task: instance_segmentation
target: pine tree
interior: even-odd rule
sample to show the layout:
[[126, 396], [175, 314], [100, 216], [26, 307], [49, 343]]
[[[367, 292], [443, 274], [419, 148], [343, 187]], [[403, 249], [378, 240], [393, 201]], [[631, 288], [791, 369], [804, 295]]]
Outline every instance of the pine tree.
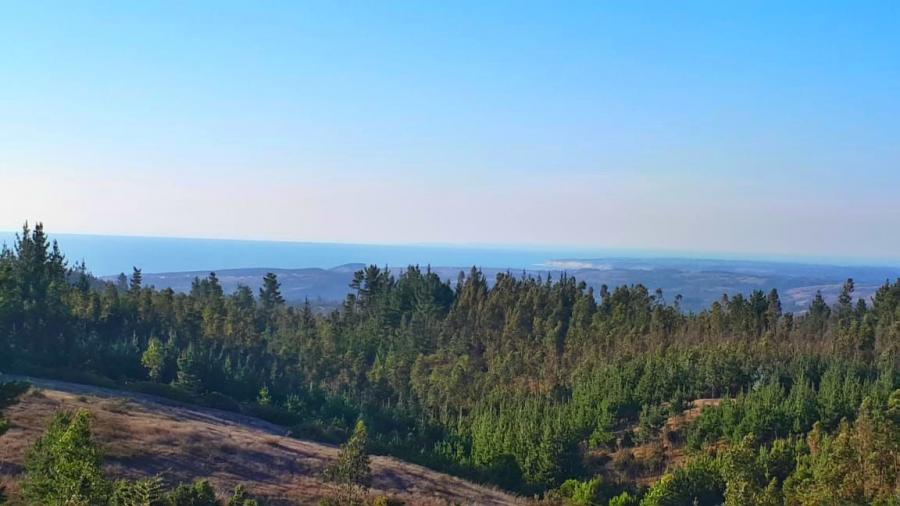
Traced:
[[274, 273], [268, 272], [263, 279], [263, 284], [259, 291], [259, 296], [260, 302], [264, 310], [269, 311], [273, 310], [277, 306], [282, 305], [285, 301], [280, 292], [280, 283]]
[[83, 409], [74, 414], [68, 413], [58, 413], [52, 422], [46, 434], [35, 443], [26, 456], [26, 471], [22, 486], [24, 495], [30, 504], [50, 504], [83, 505], [106, 504], [111, 491], [111, 486], [101, 472], [101, 455], [91, 437], [89, 413]]
[[114, 489], [110, 503], [111, 506], [170, 506], [171, 503], [167, 500], [165, 487], [162, 479], [158, 476], [136, 481], [120, 480], [115, 483]]
[[150, 339], [148, 346], [141, 358], [141, 363], [147, 370], [152, 381], [157, 382], [160, 380], [165, 364], [165, 350], [161, 341], [155, 337]]
[[134, 266], [132, 276], [129, 283], [129, 290], [132, 294], [136, 294], [141, 291], [142, 287], [142, 274], [141, 270]]
[[332, 464], [326, 471], [326, 476], [329, 480], [343, 485], [352, 495], [356, 488], [367, 489], [371, 484], [371, 471], [369, 457], [367, 451], [367, 430], [363, 420], [358, 420], [353, 433], [345, 444], [341, 446], [337, 461]]
[[179, 387], [191, 393], [196, 394], [201, 393], [203, 388], [200, 357], [192, 343], [186, 350], [181, 353], [177, 361], [178, 369], [176, 382]]
[[210, 483], [206, 479], [196, 481], [192, 485], [182, 484], [175, 488], [169, 496], [169, 503], [173, 506], [219, 506], [214, 490]]

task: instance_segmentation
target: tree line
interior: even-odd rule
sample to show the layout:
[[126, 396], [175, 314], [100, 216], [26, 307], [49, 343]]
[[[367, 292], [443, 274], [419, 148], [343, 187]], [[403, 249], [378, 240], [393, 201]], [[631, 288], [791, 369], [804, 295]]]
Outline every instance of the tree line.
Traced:
[[[852, 279], [845, 283], [837, 304], [829, 305], [818, 293], [804, 314], [784, 313], [777, 290], [725, 297], [698, 313], [684, 313], [676, 298], [668, 304], [662, 292], [639, 285], [602, 288], [597, 292], [568, 275], [548, 278], [499, 274], [492, 286], [476, 268], [445, 281], [427, 268], [411, 266], [398, 276], [372, 265], [356, 273], [340, 308], [317, 315], [309, 305], [286, 305], [276, 275], [268, 274], [257, 294], [245, 286], [226, 295], [214, 272], [194, 282], [188, 294], [144, 286], [139, 269], [113, 283], [93, 279], [85, 265], [71, 265], [38, 223], [32, 230], [26, 224], [13, 246], [0, 253], [0, 367], [60, 374], [77, 369], [148, 391], [181, 395], [226, 408], [250, 404], [258, 414], [293, 427], [295, 435], [336, 442], [346, 440], [359, 418], [366, 421], [371, 449], [528, 494], [543, 494], [574, 479], [585, 485], [592, 478], [582, 459], [588, 449], [621, 445], [616, 436], [624, 426], [639, 424], [638, 438], [660, 438], [660, 420], [700, 398], [726, 398], [719, 407], [705, 412], [686, 435], [691, 450], [701, 454], [721, 441], [762, 451], [782, 441], [804, 441], [816, 430], [820, 441], [836, 441], [853, 430], [864, 404], [874, 417], [887, 415], [890, 396], [900, 385], [900, 280], [887, 281], [870, 300], [855, 299]], [[817, 458], [810, 444], [793, 458], [792, 474]], [[626, 484], [608, 484], [604, 487], [637, 497], [643, 492]], [[778, 474], [775, 487], [783, 500], [784, 478]]]

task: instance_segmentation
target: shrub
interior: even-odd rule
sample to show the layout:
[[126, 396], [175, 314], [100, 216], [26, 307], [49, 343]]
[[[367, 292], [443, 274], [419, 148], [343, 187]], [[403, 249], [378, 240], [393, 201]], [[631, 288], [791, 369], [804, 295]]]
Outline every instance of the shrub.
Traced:
[[190, 485], [180, 483], [170, 495], [170, 502], [172, 506], [218, 506], [214, 490], [207, 480], [199, 480]]
[[587, 481], [582, 481], [571, 479], [564, 482], [558, 489], [559, 495], [567, 499], [569, 504], [576, 506], [590, 506], [598, 504], [598, 499], [602, 484], [601, 478], [597, 477]]
[[16, 400], [30, 388], [30, 384], [26, 382], [15, 381], [13, 382], [0, 383], [0, 409], [7, 407], [16, 402]]
[[641, 502], [641, 506], [676, 506], [694, 504], [701, 506], [712, 506], [722, 504], [724, 497], [725, 483], [715, 461], [708, 457], [700, 457], [691, 461], [684, 467], [667, 474], [653, 486]]
[[610, 499], [607, 506], [638, 506], [638, 501], [636, 497], [632, 496], [629, 492], [626, 491]]

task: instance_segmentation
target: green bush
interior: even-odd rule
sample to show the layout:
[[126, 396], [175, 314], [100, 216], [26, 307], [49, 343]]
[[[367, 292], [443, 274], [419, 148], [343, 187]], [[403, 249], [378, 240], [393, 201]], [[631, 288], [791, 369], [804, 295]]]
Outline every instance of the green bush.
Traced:
[[16, 402], [16, 400], [30, 388], [30, 384], [26, 382], [16, 381], [12, 382], [0, 383], [0, 409], [4, 408], [11, 405]]
[[195, 482], [191, 485], [183, 484], [178, 485], [170, 495], [169, 501], [172, 506], [219, 506], [214, 490], [207, 480], [200, 480]]
[[694, 459], [685, 466], [663, 476], [663, 478], [652, 487], [641, 502], [641, 506], [680, 506], [693, 504], [699, 506], [714, 506], [722, 504], [724, 499], [725, 483], [717, 464], [713, 459], [703, 456]]
[[637, 506], [638, 502], [637, 498], [630, 494], [629, 492], [625, 491], [609, 500], [608, 506]]
[[601, 478], [597, 477], [587, 481], [581, 481], [573, 479], [566, 480], [558, 489], [559, 495], [567, 499], [567, 503], [573, 506], [591, 506], [599, 504], [599, 499], [602, 483]]

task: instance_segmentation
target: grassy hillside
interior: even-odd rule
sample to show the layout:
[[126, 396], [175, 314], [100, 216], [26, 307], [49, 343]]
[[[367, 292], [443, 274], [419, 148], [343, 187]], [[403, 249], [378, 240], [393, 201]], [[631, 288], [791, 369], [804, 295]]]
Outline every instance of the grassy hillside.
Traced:
[[[243, 483], [251, 494], [266, 504], [318, 504], [321, 499], [336, 494], [336, 486], [323, 480], [323, 470], [337, 457], [337, 447], [286, 437], [286, 429], [254, 418], [210, 409], [186, 406], [147, 396], [61, 382], [32, 380], [38, 386], [5, 411], [11, 428], [0, 440], [0, 484], [6, 485], [12, 504], [18, 503], [18, 488], [26, 453], [58, 411], [85, 408], [91, 412], [93, 434], [104, 455], [105, 471], [110, 477], [136, 479], [159, 475], [170, 484], [207, 479], [222, 496]], [[454, 504], [511, 505], [523, 503], [511, 495], [388, 457], [373, 457], [372, 461], [373, 479], [370, 496], [384, 495], [407, 504], [439, 505]]]

